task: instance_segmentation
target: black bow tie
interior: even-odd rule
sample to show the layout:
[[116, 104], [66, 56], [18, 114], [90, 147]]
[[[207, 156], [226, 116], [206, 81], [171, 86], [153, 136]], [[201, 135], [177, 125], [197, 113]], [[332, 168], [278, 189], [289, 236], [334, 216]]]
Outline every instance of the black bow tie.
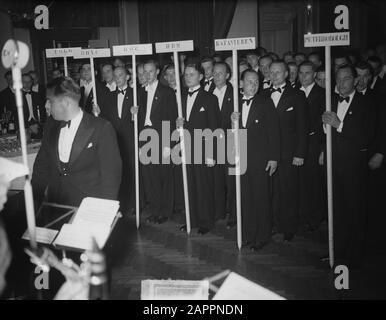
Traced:
[[26, 96], [28, 94], [32, 95], [31, 94], [31, 91], [25, 91]]
[[271, 93], [277, 92], [282, 93], [282, 89], [280, 88], [276, 88], [276, 89], [273, 87], [270, 88]]
[[200, 88], [197, 89], [193, 91], [188, 91], [189, 96], [191, 97], [192, 95], [200, 90]]
[[118, 94], [122, 94], [125, 95], [125, 93], [126, 89], [122, 90], [119, 90], [118, 88]]
[[71, 122], [71, 120], [67, 121], [61, 121], [61, 128], [65, 128], [63, 127], [68, 126], [68, 128], [70, 128]]
[[244, 99], [243, 97], [242, 102], [243, 105], [245, 102], [248, 107], [251, 103], [253, 99], [253, 97], [252, 97], [248, 99]]
[[264, 79], [263, 84], [267, 83], [268, 85], [270, 82], [270, 80], [265, 80]]
[[205, 80], [205, 86], [210, 84], [212, 82], [212, 78], [211, 80]]
[[348, 104], [350, 101], [350, 96], [346, 96], [348, 97], [343, 98], [345, 97], [339, 97], [339, 103], [343, 103], [341, 102], [346, 101]]

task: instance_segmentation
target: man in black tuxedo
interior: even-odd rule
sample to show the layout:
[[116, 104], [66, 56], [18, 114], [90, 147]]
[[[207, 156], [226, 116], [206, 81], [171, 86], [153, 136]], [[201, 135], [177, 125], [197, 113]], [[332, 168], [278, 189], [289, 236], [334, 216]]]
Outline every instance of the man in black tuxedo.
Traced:
[[47, 87], [47, 96], [50, 101], [52, 117], [57, 121], [50, 121], [51, 125], [46, 126], [42, 143], [34, 164], [32, 182], [36, 204], [40, 203], [47, 187], [48, 201], [73, 206], [79, 206], [84, 197], [94, 197], [117, 200], [121, 177], [121, 168], [122, 164], [115, 132], [111, 124], [107, 121], [84, 112], [79, 106], [80, 88], [71, 78], [56, 78]]
[[272, 83], [272, 87], [263, 91], [263, 95], [270, 97], [273, 101], [279, 116], [280, 126], [280, 136], [281, 154], [277, 172], [273, 178], [273, 208], [275, 223], [278, 232], [284, 235], [283, 241], [291, 241], [296, 233], [298, 225], [298, 217], [299, 181], [298, 176], [299, 172], [298, 168], [304, 164], [304, 160], [307, 154], [308, 129], [306, 108], [307, 102], [303, 92], [293, 89], [286, 81], [288, 74], [288, 68], [285, 62], [281, 60], [273, 61], [270, 67], [270, 78]]
[[206, 57], [201, 60], [201, 67], [203, 68], [204, 72], [204, 77], [201, 81], [201, 86], [204, 90], [208, 92], [213, 93], [215, 86], [213, 79], [213, 73], [215, 61], [210, 57]]
[[299, 207], [301, 222], [304, 223], [309, 231], [315, 230], [319, 225], [323, 217], [323, 195], [325, 191], [323, 187], [322, 172], [320, 164], [320, 157], [324, 155], [322, 152], [324, 148], [323, 142], [324, 134], [322, 128], [322, 124], [321, 117], [325, 109], [325, 90], [320, 87], [315, 83], [316, 71], [315, 65], [310, 61], [306, 61], [299, 65], [299, 72], [300, 90], [303, 91], [307, 99], [307, 111], [309, 127], [308, 140], [308, 152], [303, 166], [299, 168], [299, 192], [300, 198], [299, 203]]
[[[242, 77], [244, 95], [240, 101], [241, 118], [239, 114], [233, 113], [231, 118], [241, 122], [238, 128], [247, 129], [247, 169], [245, 174], [241, 176], [242, 219], [244, 244], [249, 245], [253, 251], [257, 251], [263, 248], [268, 242], [270, 238], [272, 230], [272, 217], [270, 201], [270, 177], [275, 173], [280, 157], [280, 137], [279, 118], [272, 101], [269, 97], [257, 94], [259, 83], [258, 75], [256, 71], [250, 69], [243, 72]], [[241, 153], [240, 158], [245, 157], [245, 154]]]
[[339, 96], [334, 95], [332, 102], [332, 111], [324, 113], [322, 117], [323, 123], [331, 125], [332, 129], [333, 188], [334, 196], [334, 238], [335, 254], [338, 264], [342, 260], [353, 266], [359, 264], [363, 254], [365, 223], [366, 178], [367, 168], [367, 150], [374, 136], [375, 118], [374, 108], [368, 107], [368, 100], [362, 95], [356, 92], [355, 87], [357, 83], [357, 74], [355, 68], [350, 65], [343, 65], [338, 68], [335, 75]]
[[100, 114], [100, 109], [99, 105], [103, 105], [103, 100], [106, 96], [106, 92], [108, 89], [96, 80], [96, 90], [98, 106], [95, 103], [93, 96], [93, 87], [91, 71], [91, 67], [89, 63], [85, 63], [81, 65], [80, 71], [80, 83], [81, 95], [79, 103], [81, 108], [86, 112], [92, 114]]
[[[213, 227], [215, 219], [214, 208], [214, 162], [215, 150], [212, 154], [202, 150], [200, 159], [195, 159], [196, 150], [193, 148], [196, 144], [203, 147], [205, 146], [205, 135], [194, 136], [194, 130], [199, 129], [203, 130], [207, 129], [214, 131], [220, 127], [219, 118], [220, 120], [218, 101], [216, 96], [204, 90], [200, 85], [204, 72], [200, 65], [187, 63], [184, 73], [185, 82], [189, 90], [182, 91], [182, 105], [183, 119], [177, 118], [177, 128], [183, 124], [185, 129], [190, 133], [191, 140], [190, 145], [187, 142], [185, 148], [190, 151], [190, 163], [188, 160], [187, 171], [191, 222], [192, 228], [198, 227], [198, 234], [202, 235], [207, 233]], [[186, 230], [186, 224], [179, 229]]]
[[[231, 130], [231, 115], [233, 111], [233, 86], [227, 81], [230, 79], [231, 75], [230, 67], [224, 62], [217, 62], [214, 66], [213, 76], [215, 87], [213, 94], [217, 97], [220, 110], [220, 119], [218, 120], [224, 132], [221, 138], [225, 146], [224, 153], [227, 149], [227, 130]], [[228, 166], [224, 164], [217, 164], [214, 168], [214, 185], [215, 216], [216, 220], [225, 218], [226, 212], [230, 213], [234, 205], [234, 189], [232, 186], [235, 181], [234, 177], [227, 174], [228, 170]], [[226, 158], [227, 153], [225, 153], [225, 158]]]
[[375, 91], [376, 93], [381, 94], [385, 94], [386, 90], [386, 79], [381, 79], [380, 74], [382, 70], [383, 64], [382, 66], [382, 61], [379, 57], [375, 56], [374, 56], [367, 58], [367, 61], [371, 66], [373, 70], [373, 77], [372, 82], [370, 85], [370, 89]]
[[121, 211], [124, 215], [132, 213], [135, 207], [135, 174], [134, 141], [134, 125], [131, 116], [130, 108], [133, 106], [133, 91], [128, 85], [129, 76], [125, 67], [116, 67], [113, 74], [116, 85], [116, 90], [108, 93], [101, 108], [101, 112], [100, 116], [110, 122], [114, 128], [117, 135], [117, 139], [122, 162], [122, 179], [118, 198], [120, 201]]
[[[177, 105], [176, 96], [173, 90], [169, 87], [163, 85], [158, 81], [159, 69], [158, 63], [154, 60], [149, 60], [144, 65], [144, 73], [147, 85], [144, 90], [140, 90], [138, 100], [139, 109], [133, 110], [138, 113], [139, 130], [150, 129], [155, 130], [159, 139], [158, 150], [158, 154], [153, 154], [154, 150], [151, 151], [152, 155], [149, 163], [146, 164], [142, 162], [141, 169], [141, 174], [144, 182], [146, 199], [150, 215], [148, 219], [150, 222], [163, 223], [173, 214], [173, 167], [170, 160], [171, 145], [164, 145], [163, 140], [170, 142], [171, 136], [163, 137], [163, 125], [170, 124], [170, 134], [175, 130], [175, 120], [177, 117]], [[144, 146], [146, 143], [142, 141], [140, 146]], [[140, 159], [146, 156], [144, 153]], [[146, 140], [149, 137], [145, 135]]]
[[292, 88], [297, 89], [300, 87], [297, 80], [298, 80], [298, 65], [294, 62], [289, 62], [288, 64], [289, 72], [288, 81]]
[[39, 98], [39, 105], [43, 106], [45, 104], [46, 98], [46, 89], [44, 85], [40, 83], [40, 79], [39, 74], [35, 71], [33, 70], [29, 72], [29, 74], [33, 80], [33, 84], [31, 89], [32, 91], [37, 93]]

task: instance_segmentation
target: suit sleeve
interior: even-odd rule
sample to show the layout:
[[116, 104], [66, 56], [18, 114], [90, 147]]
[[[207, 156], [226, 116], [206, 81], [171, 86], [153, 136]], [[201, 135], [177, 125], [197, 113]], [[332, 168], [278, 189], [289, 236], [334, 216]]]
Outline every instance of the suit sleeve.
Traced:
[[268, 134], [268, 156], [269, 160], [279, 161], [280, 157], [280, 134], [279, 117], [272, 100], [270, 99], [266, 99], [266, 103], [265, 114], [267, 128]]
[[41, 146], [35, 160], [33, 168], [32, 181], [31, 180], [32, 185], [35, 203], [35, 207], [39, 207], [43, 199], [45, 191], [49, 183], [50, 174], [52, 170], [51, 169], [52, 164], [50, 160], [49, 153], [49, 149], [51, 132], [50, 128], [53, 124], [53, 119], [49, 118], [46, 123], [43, 130], [43, 136]]
[[100, 197], [108, 199], [117, 199], [120, 185], [121, 181], [122, 167], [122, 163], [119, 150], [115, 131], [110, 123], [106, 121], [103, 126], [100, 134], [99, 139], [98, 153], [100, 170], [101, 180], [100, 193]]
[[308, 144], [308, 121], [306, 109], [307, 103], [305, 95], [301, 92], [296, 94], [295, 108], [296, 124], [296, 143], [294, 157], [302, 158], [304, 159], [306, 157]]

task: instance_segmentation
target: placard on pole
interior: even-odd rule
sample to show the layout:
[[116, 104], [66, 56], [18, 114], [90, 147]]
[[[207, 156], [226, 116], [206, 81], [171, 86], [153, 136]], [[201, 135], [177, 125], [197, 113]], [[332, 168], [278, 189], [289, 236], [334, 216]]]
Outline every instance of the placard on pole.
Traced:
[[68, 48], [53, 48], [47, 49], [45, 50], [46, 54], [46, 58], [61, 58], [61, 56], [64, 60], [64, 74], [67, 78], [68, 76], [68, 71], [67, 58], [69, 57], [73, 57], [74, 55], [74, 51], [80, 50], [82, 48], [78, 47], [72, 47]]
[[[185, 40], [183, 41], [178, 41], [168, 42], [156, 43], [156, 53], [163, 53], [172, 52], [174, 61], [176, 83], [177, 87], [177, 95], [178, 117], [181, 118], [183, 117], [182, 113], [181, 90], [179, 68], [178, 52], [194, 51], [193, 40]], [[185, 208], [186, 220], [187, 234], [189, 235], [191, 231], [190, 212], [189, 199], [187, 178], [186, 163], [186, 155], [184, 135], [184, 131], [183, 127], [178, 129], [180, 136], [181, 149], [182, 157], [182, 164], [183, 182], [184, 192]]]
[[[137, 87], [136, 64], [136, 55], [152, 55], [152, 44], [135, 44], [133, 45], [125, 45], [113, 46], [113, 56], [125, 56], [132, 55], [133, 81], [133, 103], [136, 108], [137, 106]], [[136, 112], [134, 115], [134, 132], [135, 154], [135, 177], [136, 199], [136, 226], [138, 230], [140, 224], [139, 213], [139, 167], [138, 134], [138, 116]]]
[[[232, 71], [234, 80], [233, 87], [233, 92], [234, 112], [239, 112], [239, 103], [238, 80], [238, 71], [237, 50], [250, 50], [256, 48], [255, 37], [245, 37], [241, 38], [221, 39], [214, 39], [215, 51], [232, 51], [232, 61], [233, 69]], [[235, 176], [236, 182], [236, 201], [237, 223], [237, 244], [240, 251], [242, 244], [242, 228], [241, 205], [241, 194], [240, 171], [240, 156], [239, 131], [239, 123], [240, 122], [236, 121], [232, 124], [234, 125], [235, 140], [234, 138], [235, 150], [235, 164], [236, 172]]]

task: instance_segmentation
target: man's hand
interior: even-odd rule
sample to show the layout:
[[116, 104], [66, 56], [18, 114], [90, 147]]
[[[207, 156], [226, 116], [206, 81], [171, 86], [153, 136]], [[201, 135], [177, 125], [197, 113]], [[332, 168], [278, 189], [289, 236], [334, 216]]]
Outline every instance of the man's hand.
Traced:
[[231, 114], [232, 128], [233, 128], [235, 123], [239, 121], [240, 117], [240, 112], [234, 112]]
[[102, 112], [101, 111], [98, 105], [97, 104], [93, 104], [92, 110], [93, 114], [97, 116], [98, 115]]
[[131, 114], [133, 115], [138, 114], [139, 107], [137, 106], [132, 106], [130, 109]]
[[295, 166], [302, 166], [304, 163], [304, 159], [302, 158], [294, 157], [293, 160], [292, 164]]
[[215, 165], [215, 161], [213, 159], [209, 158], [207, 158], [206, 161], [206, 165], [209, 167], [213, 167]]
[[326, 124], [330, 125], [335, 128], [337, 129], [340, 126], [341, 122], [338, 117], [336, 113], [335, 112], [327, 111], [323, 113], [322, 118], [323, 123]]
[[29, 126], [30, 131], [34, 134], [38, 134], [39, 128], [38, 124], [35, 123]]
[[368, 164], [370, 169], [373, 170], [380, 168], [382, 164], [384, 156], [380, 153], [377, 153], [373, 155], [369, 161], [369, 163]]
[[277, 161], [270, 160], [270, 162], [269, 160], [265, 169], [265, 171], [269, 171], [269, 176], [272, 176], [275, 172], [277, 169]]
[[7, 202], [7, 194], [10, 184], [6, 179], [4, 175], [1, 175], [0, 178], [0, 213], [3, 209], [4, 204]]
[[320, 153], [318, 162], [320, 166], [323, 166], [324, 164], [324, 151], [320, 151], [322, 152]]
[[176, 120], [176, 125], [177, 129], [179, 129], [183, 127], [184, 123], [184, 118], [182, 117], [178, 117]]

